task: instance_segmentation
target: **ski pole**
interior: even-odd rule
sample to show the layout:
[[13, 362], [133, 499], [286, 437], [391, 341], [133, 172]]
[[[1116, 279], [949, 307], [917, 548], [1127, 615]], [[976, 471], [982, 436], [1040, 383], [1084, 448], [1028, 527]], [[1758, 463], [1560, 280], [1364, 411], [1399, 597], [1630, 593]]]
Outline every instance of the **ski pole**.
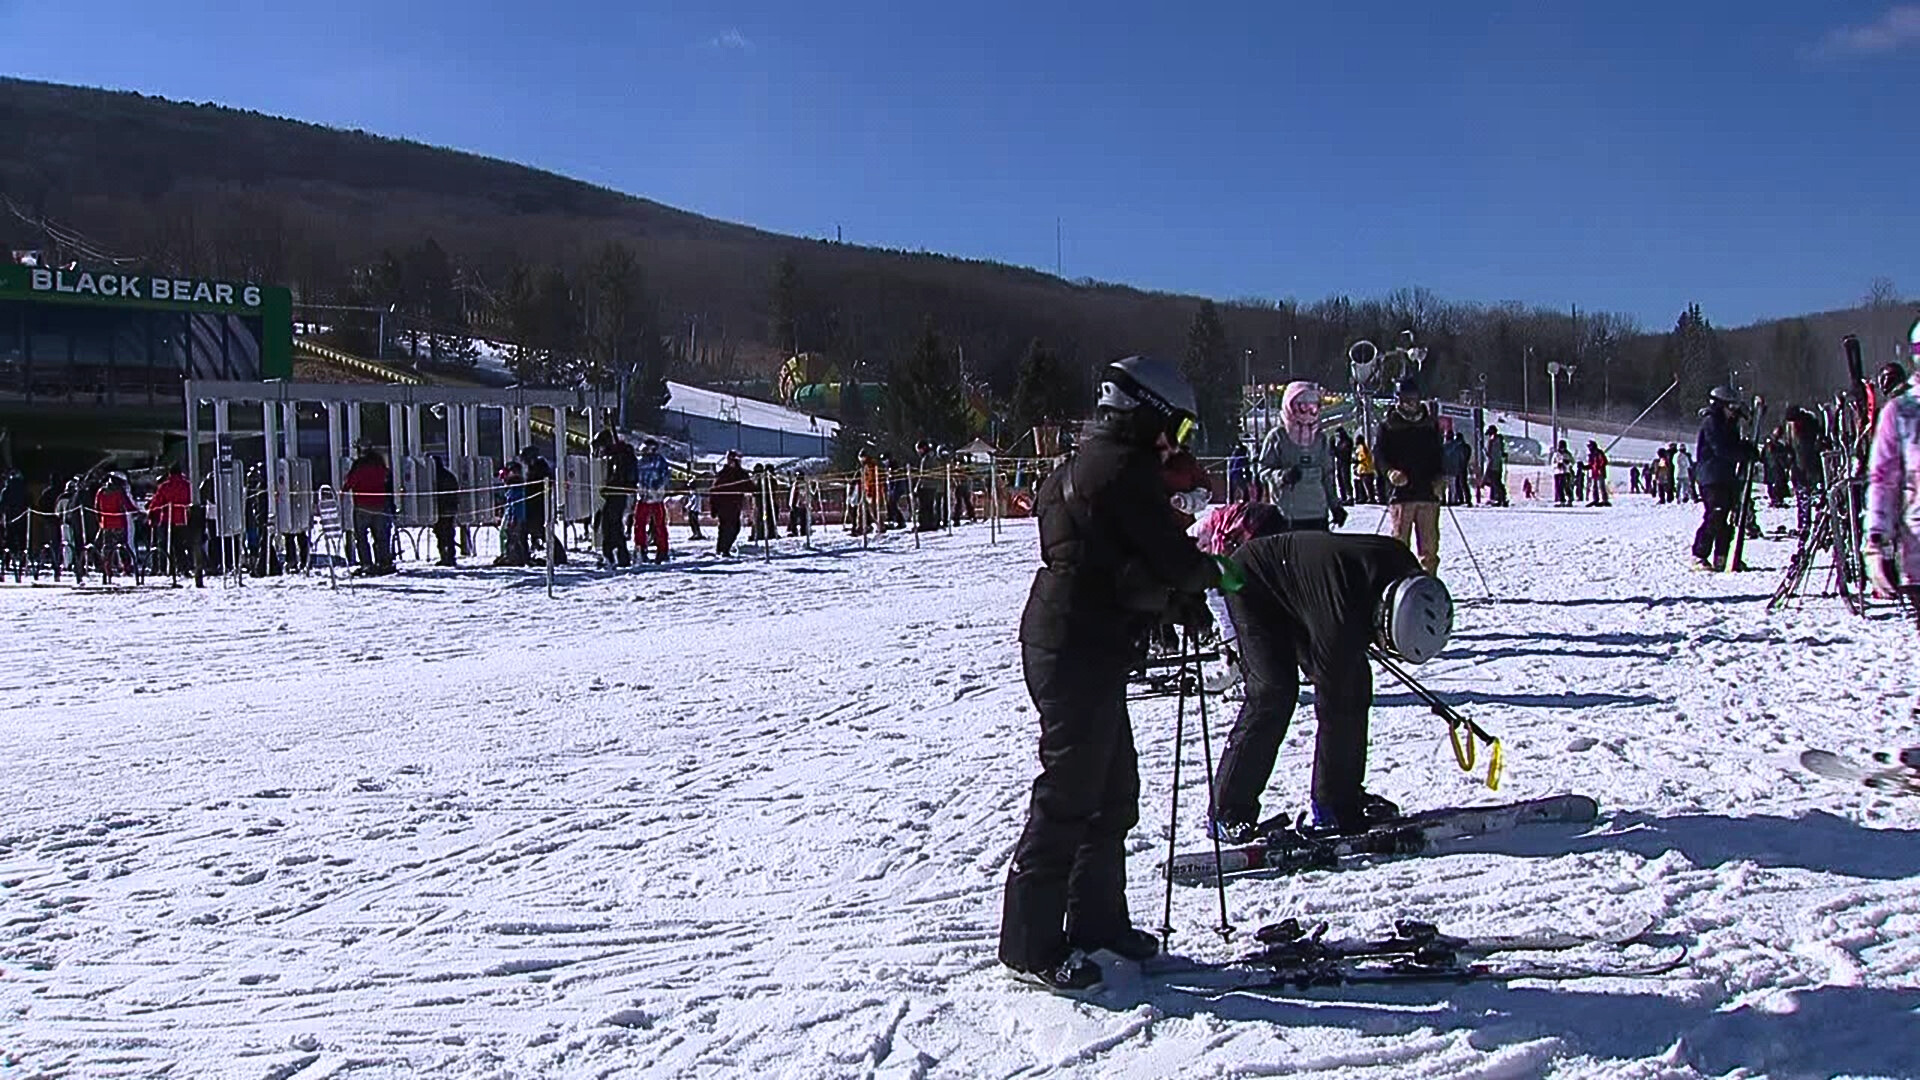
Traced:
[[[1440, 699], [1389, 658], [1379, 646], [1369, 645], [1368, 652], [1371, 657], [1412, 692], [1448, 725], [1450, 742], [1457, 761], [1464, 771], [1472, 772], [1475, 766], [1476, 748], [1472, 740], [1477, 739], [1489, 746], [1488, 768], [1485, 781], [1489, 789], [1497, 791], [1504, 768], [1503, 746], [1500, 740]], [[1462, 738], [1462, 728], [1468, 737]]]
[[1671, 384], [1651, 403], [1610, 441], [1603, 449], [1604, 454], [1610, 455], [1615, 445], [1663, 400], [1669, 394], [1680, 385], [1677, 375]]
[[1474, 552], [1467, 540], [1464, 530], [1457, 519], [1457, 515], [1451, 505], [1444, 505], [1449, 517], [1455, 526], [1463, 547], [1467, 552], [1485, 593], [1488, 598], [1492, 599], [1493, 593]]
[[[1172, 784], [1169, 817], [1167, 866], [1171, 868], [1177, 852], [1177, 833], [1181, 772], [1181, 758], [1184, 736], [1184, 721], [1186, 701], [1185, 683], [1182, 679], [1177, 705]], [[1170, 952], [1170, 940], [1174, 932], [1171, 922], [1171, 909], [1173, 897], [1173, 876], [1170, 869], [1166, 877], [1162, 923], [1158, 929], [1164, 952]]]
[[[1201, 656], [1195, 635], [1190, 632], [1186, 635], [1187, 650], [1193, 657], [1188, 667], [1183, 670], [1181, 683], [1184, 694], [1190, 682], [1197, 699], [1207, 783], [1209, 816], [1216, 803], [1213, 755], [1211, 749], [1205, 690], [1201, 677]], [[1235, 929], [1228, 920], [1222, 865], [1221, 843], [1217, 831], [1210, 828], [1214, 853], [1216, 891], [1220, 910], [1220, 922], [1214, 929], [1225, 940], [1230, 938]], [[1169, 890], [1171, 887], [1171, 874], [1169, 874]]]

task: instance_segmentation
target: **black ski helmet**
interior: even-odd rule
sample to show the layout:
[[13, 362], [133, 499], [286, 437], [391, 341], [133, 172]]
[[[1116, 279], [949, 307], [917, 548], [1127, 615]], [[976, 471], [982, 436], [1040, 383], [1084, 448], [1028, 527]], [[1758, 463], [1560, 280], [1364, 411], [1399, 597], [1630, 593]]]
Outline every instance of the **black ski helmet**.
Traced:
[[1711, 389], [1709, 396], [1710, 402], [1732, 405], [1740, 405], [1740, 399], [1737, 392], [1731, 385], [1719, 385]]
[[1101, 408], [1130, 413], [1144, 406], [1159, 422], [1156, 426], [1177, 446], [1185, 444], [1198, 426], [1196, 398], [1191, 384], [1171, 365], [1154, 358], [1136, 355], [1109, 364], [1102, 373], [1097, 405]]

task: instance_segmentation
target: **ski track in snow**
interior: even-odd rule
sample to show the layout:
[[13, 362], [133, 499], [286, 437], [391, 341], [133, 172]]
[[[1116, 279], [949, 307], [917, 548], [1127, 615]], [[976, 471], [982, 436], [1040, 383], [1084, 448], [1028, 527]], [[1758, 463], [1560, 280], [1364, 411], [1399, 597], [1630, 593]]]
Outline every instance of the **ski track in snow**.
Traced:
[[[1002, 880], [1035, 769], [1035, 727], [1013, 635], [1035, 559], [1031, 524], [1017, 522], [994, 548], [983, 526], [863, 550], [839, 534], [770, 562], [702, 558], [610, 578], [572, 571], [552, 601], [535, 573], [422, 570], [330, 591], [323, 577], [194, 590], [1, 589], [0, 747], [8, 798], [0, 829], [0, 1075], [41, 1077], [700, 1076], [859, 1077], [1065, 1076], [1616, 1077], [1920, 1075], [1920, 806], [1807, 776], [1793, 761], [1810, 744], [1853, 752], [1911, 740], [1913, 629], [1890, 615], [1857, 621], [1828, 598], [1763, 611], [1789, 544], [1750, 544], [1754, 574], [1714, 576], [1685, 569], [1694, 512], [1629, 498], [1615, 511], [1460, 511], [1495, 597], [1487, 599], [1449, 520], [1442, 569], [1462, 604], [1455, 641], [1420, 677], [1507, 743], [1506, 799], [1583, 790], [1605, 808], [1591, 830], [1538, 829], [1460, 843], [1444, 854], [1228, 886], [1235, 940], [1222, 942], [1210, 889], [1175, 890], [1176, 949], [1214, 959], [1233, 954], [1258, 924], [1291, 915], [1360, 935], [1413, 916], [1455, 933], [1611, 929], [1643, 922], [1694, 945], [1689, 966], [1665, 978], [1359, 989], [1205, 1001], [1164, 990], [1119, 963], [1091, 1001], [1052, 997], [1008, 980], [993, 958]], [[1494, 798], [1453, 763], [1441, 724], [1381, 675], [1369, 785], [1411, 809]], [[1158, 925], [1175, 706], [1165, 699], [1133, 706], [1145, 787], [1129, 880], [1136, 922]], [[1303, 804], [1314, 724], [1303, 704], [1268, 796], [1270, 810]], [[1196, 846], [1206, 790], [1195, 739], [1183, 774], [1181, 846]], [[1216, 752], [1234, 705], [1214, 702]], [[1368, 530], [1380, 511], [1358, 507], [1349, 528]]]

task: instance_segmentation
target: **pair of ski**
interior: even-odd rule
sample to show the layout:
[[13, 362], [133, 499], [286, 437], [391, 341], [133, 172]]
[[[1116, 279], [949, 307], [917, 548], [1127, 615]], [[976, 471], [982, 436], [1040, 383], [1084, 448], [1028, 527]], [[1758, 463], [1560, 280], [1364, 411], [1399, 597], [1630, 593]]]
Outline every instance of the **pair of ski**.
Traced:
[[[1233, 961], [1213, 963], [1171, 956], [1149, 963], [1146, 969], [1176, 991], [1210, 998], [1244, 992], [1300, 990], [1353, 985], [1654, 977], [1682, 967], [1688, 956], [1687, 945], [1649, 935], [1651, 920], [1620, 934], [1600, 936], [1553, 934], [1475, 937], [1442, 935], [1431, 923], [1399, 921], [1390, 937], [1327, 941], [1323, 924], [1310, 933], [1294, 918], [1262, 928], [1255, 936], [1263, 948]], [[1581, 957], [1552, 959], [1509, 955], [1525, 953], [1566, 953], [1578, 950]]]
[[1298, 830], [1279, 818], [1263, 824], [1263, 836], [1254, 842], [1222, 848], [1217, 854], [1210, 849], [1178, 853], [1160, 870], [1177, 884], [1200, 884], [1212, 881], [1217, 870], [1222, 876], [1259, 872], [1281, 874], [1338, 867], [1361, 858], [1421, 854], [1447, 842], [1490, 834], [1528, 825], [1585, 825], [1598, 819], [1599, 805], [1588, 796], [1566, 794], [1500, 805], [1441, 809], [1404, 815], [1357, 831], [1327, 834]]
[[1871, 766], [1828, 750], [1810, 748], [1800, 755], [1801, 764], [1810, 772], [1827, 778], [1855, 784], [1882, 793], [1903, 796], [1920, 796], [1920, 747], [1911, 747], [1900, 751], [1874, 753]]

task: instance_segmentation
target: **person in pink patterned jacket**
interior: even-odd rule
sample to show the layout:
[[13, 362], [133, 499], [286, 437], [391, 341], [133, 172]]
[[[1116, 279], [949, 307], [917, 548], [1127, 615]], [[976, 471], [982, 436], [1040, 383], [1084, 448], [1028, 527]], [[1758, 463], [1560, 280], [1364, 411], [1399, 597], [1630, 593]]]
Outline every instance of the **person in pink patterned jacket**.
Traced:
[[1866, 517], [1868, 570], [1877, 596], [1893, 599], [1904, 590], [1910, 599], [1920, 599], [1920, 401], [1902, 382], [1900, 386], [1884, 387], [1887, 397], [1877, 416], [1870, 444]]

